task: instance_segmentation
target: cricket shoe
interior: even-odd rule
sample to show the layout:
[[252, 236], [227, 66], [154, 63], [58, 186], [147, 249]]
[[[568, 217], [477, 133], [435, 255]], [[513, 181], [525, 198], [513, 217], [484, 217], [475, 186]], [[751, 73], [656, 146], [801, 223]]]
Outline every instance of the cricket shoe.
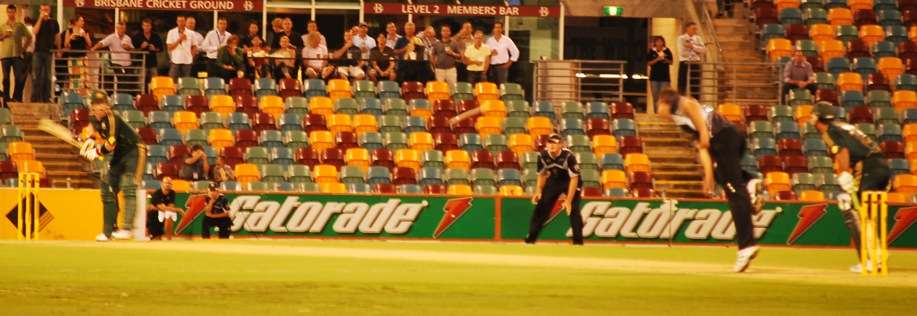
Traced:
[[737, 254], [737, 258], [734, 269], [734, 272], [739, 273], [743, 272], [749, 267], [751, 262], [757, 255], [759, 250], [759, 246], [752, 246], [739, 250]]
[[110, 238], [103, 233], [98, 234], [95, 239], [97, 242], [106, 242], [110, 241]]
[[122, 229], [112, 233], [112, 237], [113, 239], [122, 240], [127, 240], [132, 238], [132, 232], [129, 230]]
[[[849, 268], [850, 272], [855, 273], [861, 273], [863, 272], [863, 268], [862, 264], [858, 263], [858, 264], [853, 265]], [[866, 266], [867, 268], [867, 270], [871, 271], [872, 269], [872, 262], [867, 262]]]
[[756, 178], [751, 180], [747, 184], [747, 188], [749, 193], [752, 206], [752, 214], [755, 215], [759, 214], [762, 210], [764, 205], [765, 195], [763, 181], [760, 179]]

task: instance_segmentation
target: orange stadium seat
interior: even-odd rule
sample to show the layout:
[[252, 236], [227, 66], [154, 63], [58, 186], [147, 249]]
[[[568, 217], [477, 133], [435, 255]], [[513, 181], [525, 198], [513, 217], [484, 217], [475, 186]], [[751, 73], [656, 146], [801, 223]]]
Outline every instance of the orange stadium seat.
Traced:
[[647, 155], [640, 153], [631, 153], [626, 155], [624, 162], [625, 168], [629, 173], [638, 172], [650, 172], [650, 161]]
[[282, 98], [278, 96], [272, 95], [267, 95], [259, 98], [258, 106], [261, 112], [267, 113], [277, 120], [280, 116], [284, 111], [284, 102]]
[[444, 160], [447, 168], [460, 169], [469, 170], [471, 163], [470, 156], [468, 152], [463, 150], [450, 150], [446, 152]]
[[466, 184], [452, 184], [448, 186], [447, 190], [447, 194], [450, 195], [472, 195], [473, 193], [471, 186]]
[[877, 66], [879, 70], [882, 74], [887, 80], [892, 81], [896, 80], [898, 76], [905, 72], [905, 66], [903, 62], [900, 58], [896, 57], [883, 57], [879, 59]]
[[255, 182], [260, 180], [260, 172], [258, 166], [254, 164], [246, 163], [241, 163], [235, 165], [234, 171], [237, 181], [241, 183]]
[[817, 43], [824, 41], [831, 40], [835, 39], [834, 27], [828, 24], [814, 24], [809, 26], [809, 35], [811, 39]]
[[917, 193], [917, 176], [910, 174], [899, 174], [894, 177], [893, 182], [893, 187], [895, 192], [898, 192], [910, 194]]
[[740, 123], [744, 121], [744, 112], [741, 106], [737, 104], [731, 103], [724, 103], [719, 105], [718, 112], [722, 115], [728, 120], [735, 123]]
[[825, 200], [825, 196], [823, 192], [815, 190], [805, 190], [800, 193], [799, 200], [804, 201], [812, 202], [816, 202]]
[[628, 181], [625, 172], [622, 170], [613, 169], [609, 169], [603, 171], [601, 175], [601, 179], [604, 189], [619, 188], [628, 188]]
[[855, 72], [845, 72], [839, 74], [836, 81], [840, 91], [863, 91], [863, 81], [859, 73]]
[[534, 141], [531, 135], [518, 133], [509, 135], [508, 145], [512, 151], [518, 155], [521, 155], [522, 153], [535, 151]]
[[499, 192], [501, 196], [521, 196], [525, 193], [523, 188], [517, 185], [511, 184], [507, 185], [503, 185], [499, 188]]
[[499, 99], [500, 93], [498, 87], [495, 83], [489, 82], [478, 82], [474, 87], [474, 94], [476, 98], [480, 101], [487, 100], [492, 100]]
[[354, 132], [358, 134], [369, 132], [378, 132], [379, 128], [377, 121], [376, 116], [369, 114], [356, 114], [353, 118]]
[[549, 118], [541, 116], [533, 116], [528, 118], [527, 124], [527, 128], [530, 134], [535, 138], [542, 135], [548, 135], [554, 132], [554, 128], [553, 124]]
[[40, 178], [44, 178], [47, 176], [45, 167], [44, 167], [42, 162], [35, 160], [22, 160], [17, 162], [16, 163], [16, 168], [19, 173], [38, 173], [40, 176]]
[[316, 97], [309, 98], [309, 112], [313, 114], [318, 114], [324, 116], [330, 115], [334, 113], [334, 108], [333, 106], [334, 102], [331, 98], [320, 96]]
[[847, 0], [847, 4], [849, 8], [853, 11], [868, 10], [872, 10], [873, 8], [873, 0]]
[[441, 100], [446, 100], [450, 99], [451, 95], [448, 83], [440, 81], [431, 81], [426, 83], [425, 92], [428, 100], [432, 103]]
[[768, 41], [767, 48], [768, 55], [771, 61], [774, 62], [778, 61], [781, 57], [785, 57], [793, 55], [793, 47], [791, 41], [787, 39], [781, 38], [773, 38]]
[[904, 109], [913, 108], [917, 108], [917, 95], [914, 91], [908, 90], [898, 90], [893, 93], [892, 102], [895, 108], [899, 110]]
[[349, 81], [341, 79], [333, 79], [328, 82], [327, 90], [331, 99], [335, 101], [338, 99], [346, 98], [350, 98], [352, 96], [352, 92], [351, 87]]
[[850, 9], [846, 8], [831, 8], [828, 12], [828, 17], [830, 24], [834, 26], [843, 25], [852, 25], [854, 21], [853, 14]]
[[503, 119], [500, 117], [480, 116], [482, 117], [478, 117], [475, 126], [477, 131], [482, 137], [487, 135], [494, 134], [503, 134]]
[[507, 110], [505, 104], [502, 100], [482, 100], [480, 104], [481, 111], [483, 116], [490, 117], [507, 117]]
[[365, 172], [367, 171], [371, 161], [369, 151], [365, 148], [357, 147], [346, 149], [344, 160], [348, 166], [353, 166], [360, 167]]
[[[904, 137], [907, 142], [917, 142], [917, 123], [915, 123], [905, 124], [902, 130], [903, 137]], [[912, 169], [916, 165], [912, 164], [911, 163]]]
[[319, 190], [321, 193], [342, 194], [348, 193], [347, 189], [345, 184], [338, 182], [325, 182], [323, 183], [319, 183]]
[[353, 126], [351, 116], [347, 114], [333, 114], [327, 117], [327, 126], [332, 133], [337, 134], [343, 132], [353, 132]]
[[172, 122], [174, 127], [181, 132], [184, 133], [191, 129], [194, 129], [199, 127], [198, 119], [194, 112], [186, 111], [178, 111], [173, 114]]
[[410, 147], [421, 152], [434, 149], [435, 143], [432, 135], [428, 132], [413, 132], [409, 134], [409, 138], [408, 140]]
[[765, 183], [768, 192], [772, 192], [775, 193], [783, 191], [790, 191], [792, 187], [789, 174], [782, 172], [770, 172], [766, 174], [765, 179]]
[[884, 40], [885, 35], [882, 26], [870, 24], [861, 26], [859, 30], [859, 37], [866, 43], [871, 47], [880, 41]]
[[218, 152], [224, 148], [234, 145], [234, 137], [232, 131], [228, 129], [211, 129], [208, 133], [208, 141]]
[[611, 135], [597, 135], [592, 138], [593, 144], [593, 149], [594, 153], [597, 157], [601, 157], [608, 153], [614, 153], [618, 152], [618, 145], [617, 141], [615, 137]]
[[316, 183], [321, 183], [338, 182], [338, 171], [334, 165], [326, 164], [321, 164], [313, 166], [313, 177]]
[[35, 160], [35, 152], [31, 144], [27, 142], [20, 142], [12, 142], [7, 145], [7, 153], [11, 160], [15, 163], [20, 161]]
[[417, 150], [413, 149], [399, 149], [395, 151], [394, 159], [396, 166], [401, 167], [411, 168], [417, 173], [421, 167], [421, 152]]
[[838, 57], [846, 57], [846, 50], [844, 42], [834, 39], [836, 40], [827, 40], [820, 42], [818, 47], [820, 56], [823, 60], [827, 61], [833, 58]]
[[911, 195], [907, 193], [899, 192], [891, 192], [887, 193], [887, 202], [890, 203], [908, 203]]
[[157, 100], [161, 100], [162, 96], [169, 95], [175, 95], [176, 91], [175, 84], [170, 77], [162, 76], [156, 76], [151, 79], [150, 86], [150, 90], [151, 92]]
[[809, 121], [811, 117], [813, 106], [811, 105], [796, 105], [794, 111], [794, 117], [799, 125], [803, 124]]
[[917, 160], [917, 143], [913, 142], [907, 142], [905, 148], [905, 152], [906, 158], [912, 161]]
[[801, 3], [801, 0], [775, 0], [774, 3], [778, 12], [782, 11], [783, 9], [790, 8], [799, 8]]
[[320, 130], [309, 133], [309, 141], [310, 145], [315, 152], [321, 153], [330, 148], [335, 147], [334, 137], [332, 133], [329, 131]]
[[913, 25], [915, 26], [911, 26], [908, 30], [908, 36], [909, 40], [913, 41], [917, 41], [917, 25]]
[[233, 97], [228, 95], [214, 95], [210, 97], [209, 103], [209, 107], [211, 111], [219, 113], [224, 117], [228, 117], [229, 113], [235, 112], [236, 109]]
[[192, 189], [192, 185], [190, 181], [183, 180], [179, 179], [173, 179], [172, 182], [172, 190], [173, 190], [180, 193], [186, 193], [191, 191]]

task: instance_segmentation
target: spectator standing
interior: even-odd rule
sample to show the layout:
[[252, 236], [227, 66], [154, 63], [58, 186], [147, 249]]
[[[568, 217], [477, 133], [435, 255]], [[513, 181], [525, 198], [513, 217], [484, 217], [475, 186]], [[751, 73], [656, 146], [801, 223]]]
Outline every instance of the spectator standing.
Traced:
[[228, 24], [226, 17], [220, 17], [217, 22], [217, 25], [215, 29], [208, 32], [201, 45], [202, 50], [205, 52], [207, 60], [207, 72], [216, 76], [224, 77], [221, 66], [217, 60], [221, 48], [225, 46], [229, 38], [234, 35], [226, 31]]
[[175, 207], [175, 191], [172, 190], [172, 179], [169, 177], [164, 177], [161, 182], [160, 189], [153, 192], [150, 203], [147, 207], [147, 230], [151, 240], [160, 240], [164, 234], [167, 240], [172, 240], [174, 229], [174, 223], [177, 222], [179, 214], [185, 214], [181, 208]]
[[491, 55], [493, 51], [490, 47], [483, 43], [484, 39], [484, 35], [482, 30], [477, 30], [474, 34], [475, 42], [471, 45], [467, 46], [464, 52], [464, 62], [467, 66], [468, 81], [473, 85], [479, 82], [486, 81], [486, 74], [490, 65]]
[[491, 81], [497, 84], [501, 84], [507, 82], [510, 67], [518, 60], [520, 52], [514, 42], [507, 36], [503, 35], [503, 24], [500, 22], [495, 22], [493, 29], [493, 36], [487, 40], [486, 45], [494, 50], [491, 56], [489, 71], [489, 77]]
[[239, 47], [239, 38], [231, 34], [227, 41], [227, 45], [220, 48], [218, 52], [216, 75], [217, 74], [227, 82], [234, 78], [239, 78], [244, 77], [246, 70], [245, 54], [242, 48]]
[[283, 33], [283, 19], [279, 17], [275, 17], [271, 22], [271, 30], [267, 34], [266, 40], [263, 44], [264, 46], [273, 48], [272, 45], [275, 40], [280, 40], [277, 38], [279, 34]]
[[302, 40], [303, 44], [308, 43], [307, 36], [311, 34], [318, 34], [320, 41], [320, 45], [327, 48], [327, 44], [325, 36], [320, 33], [317, 24], [314, 20], [309, 20], [307, 23], [307, 33], [302, 36]]
[[251, 20], [248, 24], [247, 31], [244, 35], [240, 36], [240, 44], [247, 53], [252, 45], [252, 39], [256, 37], [260, 37], [260, 30], [259, 25], [257, 21]]
[[395, 49], [398, 40], [403, 37], [397, 33], [397, 25], [393, 22], [389, 22], [386, 26], [386, 33], [385, 46], [390, 48]]
[[194, 145], [189, 153], [184, 158], [182, 167], [179, 173], [179, 177], [184, 180], [197, 181], [206, 180], [208, 175], [209, 165], [207, 156], [201, 145]]
[[60, 38], [57, 36], [60, 31], [59, 23], [51, 17], [51, 5], [44, 3], [39, 6], [39, 16], [36, 22], [33, 30], [35, 47], [33, 56], [32, 69], [33, 82], [31, 100], [33, 102], [49, 102], [51, 94], [51, 69], [52, 65], [51, 52], [52, 50], [60, 47]]
[[145, 59], [145, 66], [144, 86], [148, 85], [152, 77], [159, 76], [157, 54], [162, 51], [165, 46], [161, 37], [152, 31], [152, 20], [149, 18], [144, 18], [141, 23], [141, 32], [137, 33], [132, 39], [133, 45], [137, 50], [147, 52]]
[[362, 69], [364, 62], [362, 59], [361, 49], [354, 45], [351, 31], [344, 31], [344, 43], [342, 47], [332, 53], [332, 59], [336, 61], [337, 65], [336, 66], [337, 72], [340, 78], [347, 80], [351, 79], [358, 80], [365, 78], [365, 73]]
[[168, 32], [166, 42], [169, 53], [171, 63], [169, 73], [170, 77], [176, 81], [181, 77], [189, 77], [191, 74], [191, 65], [193, 61], [193, 53], [195, 45], [191, 35], [191, 31], [186, 28], [187, 19], [183, 16], [179, 15], [176, 20], [177, 26]]
[[423, 69], [426, 66], [423, 59], [424, 53], [424, 48], [422, 40], [415, 35], [416, 28], [414, 23], [409, 22], [404, 25], [405, 35], [397, 40], [394, 50], [400, 60], [397, 66], [398, 76], [401, 81], [421, 81]]
[[457, 83], [457, 79], [456, 60], [461, 59], [462, 45], [451, 37], [451, 28], [447, 25], [443, 25], [440, 32], [441, 40], [434, 43], [432, 51], [434, 71], [436, 81], [444, 81], [453, 86]]
[[308, 33], [306, 39], [306, 44], [301, 53], [302, 54], [304, 69], [304, 74], [311, 79], [318, 79], [327, 80], [334, 72], [334, 67], [327, 64], [327, 59], [329, 55], [327, 48], [320, 44], [321, 38], [319, 33]]
[[33, 76], [31, 73], [35, 42], [34, 39], [34, 21], [31, 17], [27, 16], [22, 19], [30, 36], [23, 39], [23, 44], [24, 50], [22, 59], [26, 82], [23, 86], [23, 102], [30, 102], [30, 98], [33, 90]]
[[368, 35], [368, 24], [362, 23], [351, 31], [355, 32], [352, 37], [353, 45], [360, 49], [361, 55], [360, 57], [364, 62], [370, 58], [370, 51], [378, 45], [375, 39]]
[[[467, 21], [462, 24], [460, 31], [453, 37], [453, 41], [457, 42], [460, 46], [457, 52], [461, 54], [466, 50], [464, 49], [474, 43], [473, 26], [470, 21]], [[467, 81], [467, 70], [463, 60], [460, 56], [456, 61], [457, 77], [458, 81]]]
[[[701, 73], [700, 68], [703, 57], [706, 52], [706, 48], [702, 38], [697, 34], [698, 28], [696, 24], [692, 22], [688, 22], [685, 26], [685, 33], [678, 37], [679, 66], [678, 75], [678, 90], [683, 95], [688, 95], [689, 78], [690, 76], [690, 84], [695, 87], [699, 86]], [[690, 91], [690, 95], [696, 99], [700, 99], [699, 91]]]
[[649, 78], [651, 86], [651, 91], [654, 103], [654, 108], [660, 92], [665, 88], [671, 85], [669, 65], [673, 62], [673, 54], [666, 46], [664, 37], [659, 36], [655, 36], [653, 40], [653, 45], [650, 47], [647, 58], [648, 62], [647, 64], [650, 69], [650, 74]]
[[[15, 102], [21, 102], [23, 90], [27, 75], [23, 58], [24, 51], [31, 41], [32, 35], [23, 23], [16, 20], [17, 8], [13, 5], [8, 5], [6, 9], [7, 17], [6, 23], [0, 25], [0, 64], [2, 64], [3, 76], [3, 99]], [[15, 79], [14, 86], [11, 86], [11, 79]]]
[[292, 20], [289, 18], [284, 18], [282, 21], [282, 32], [276, 35], [275, 40], [272, 44], [272, 48], [276, 50], [277, 49], [282, 47], [280, 41], [280, 37], [287, 36], [291, 46], [295, 49], [303, 46], [301, 36], [295, 33], [292, 28], [293, 28]]
[[187, 16], [186, 26], [189, 32], [189, 36], [192, 40], [193, 45], [192, 48], [192, 59], [193, 61], [191, 69], [191, 73], [196, 76], [200, 71], [206, 71], [207, 60], [205, 56], [200, 54], [204, 38], [200, 33], [196, 31], [196, 19], [192, 16]]
[[226, 239], [230, 237], [232, 222], [229, 211], [228, 201], [224, 195], [220, 192], [219, 187], [216, 183], [211, 183], [208, 193], [205, 197], [205, 207], [203, 209], [205, 216], [202, 222], [202, 239], [210, 239], [211, 230], [214, 226], [218, 228], [218, 235], [220, 239]]
[[233, 169], [226, 163], [222, 156], [218, 156], [214, 165], [211, 169], [211, 181], [217, 183], [221, 183], [227, 181], [235, 181], [235, 177]]
[[[370, 53], [370, 68], [369, 75], [372, 81], [385, 80], [389, 80], [394, 81], [396, 78], [394, 49], [386, 45], [374, 47]], [[377, 38], [378, 43], [384, 43], [386, 38], [386, 33], [380, 33]]]
[[425, 30], [417, 37], [420, 39], [423, 46], [423, 59], [425, 62], [421, 70], [421, 76], [420, 81], [423, 82], [431, 81], [435, 78], [433, 64], [432, 65], [433, 57], [433, 47], [438, 42], [434, 26], [428, 26], [423, 29]]
[[111, 69], [113, 74], [110, 86], [105, 88], [116, 92], [120, 89], [128, 88], [130, 90], [131, 86], [122, 86], [121, 81], [130, 81], [130, 74], [131, 58], [128, 52], [134, 49], [131, 38], [126, 34], [126, 24], [123, 22], [118, 22], [115, 27], [115, 32], [107, 36], [102, 40], [94, 45], [90, 50], [95, 51], [104, 47], [110, 51]]
[[815, 78], [815, 73], [812, 66], [807, 60], [804, 54], [801, 50], [796, 50], [791, 61], [786, 63], [784, 67], [783, 89], [780, 98], [785, 102], [787, 99], [787, 94], [794, 89], [807, 89], [814, 95], [816, 91]]

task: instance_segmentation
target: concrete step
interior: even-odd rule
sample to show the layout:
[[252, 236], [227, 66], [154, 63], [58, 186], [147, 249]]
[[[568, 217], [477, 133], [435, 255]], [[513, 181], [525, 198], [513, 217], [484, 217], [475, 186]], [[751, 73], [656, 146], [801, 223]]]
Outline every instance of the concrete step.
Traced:
[[663, 171], [653, 170], [653, 176], [657, 181], [674, 180], [701, 181], [703, 180], [703, 175], [696, 170], [688, 171]]
[[688, 171], [700, 172], [701, 165], [695, 162], [687, 163], [653, 163], [653, 168], [654, 172], [665, 171], [677, 172]]
[[685, 190], [693, 190], [700, 191], [702, 190], [703, 184], [701, 180], [655, 180], [654, 185], [657, 191], [662, 190], [680, 189]]

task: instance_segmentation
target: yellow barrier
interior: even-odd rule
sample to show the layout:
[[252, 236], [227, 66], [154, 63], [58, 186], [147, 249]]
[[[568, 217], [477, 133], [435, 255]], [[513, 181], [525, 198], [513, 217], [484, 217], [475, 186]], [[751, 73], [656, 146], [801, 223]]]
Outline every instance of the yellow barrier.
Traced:
[[[25, 223], [33, 222], [35, 226], [31, 230], [36, 238], [40, 233], [41, 239], [62, 240], [93, 240], [101, 230], [102, 222], [102, 207], [99, 190], [93, 189], [64, 189], [42, 188], [40, 194], [34, 196], [34, 207], [31, 221], [23, 219]], [[0, 193], [0, 211], [3, 215], [0, 219], [0, 239], [10, 240], [25, 237], [21, 235], [22, 230], [17, 230], [17, 225], [9, 218], [15, 218], [11, 212], [17, 212], [22, 201], [20, 197], [18, 188], [1, 188]]]

